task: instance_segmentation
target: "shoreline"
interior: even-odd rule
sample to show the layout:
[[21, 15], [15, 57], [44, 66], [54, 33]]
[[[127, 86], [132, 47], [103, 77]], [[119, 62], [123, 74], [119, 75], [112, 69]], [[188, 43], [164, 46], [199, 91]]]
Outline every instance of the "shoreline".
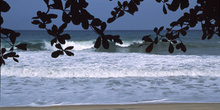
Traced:
[[220, 103], [150, 103], [148, 104], [122, 104], [104, 105], [60, 105], [48, 106], [38, 107], [32, 106], [14, 107], [0, 107], [0, 110], [219, 110], [220, 106]]

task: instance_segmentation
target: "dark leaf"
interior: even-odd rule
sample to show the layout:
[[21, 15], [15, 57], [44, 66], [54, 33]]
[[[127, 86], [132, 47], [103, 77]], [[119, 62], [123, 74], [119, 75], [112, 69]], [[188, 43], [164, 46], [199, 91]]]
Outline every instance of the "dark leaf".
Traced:
[[169, 53], [173, 53], [174, 52], [174, 48], [172, 44], [170, 42], [169, 49]]
[[40, 23], [39, 28], [43, 29], [46, 28], [46, 25], [42, 23]]
[[1, 49], [2, 54], [4, 54], [6, 51], [6, 49], [4, 48]]
[[52, 30], [47, 30], [47, 33], [52, 36], [56, 36], [55, 35]]
[[63, 5], [61, 0], [53, 0], [54, 2], [55, 3], [51, 5], [54, 9], [58, 9], [63, 10]]
[[97, 33], [102, 36], [104, 36], [104, 34], [101, 30], [96, 27], [92, 26], [96, 32]]
[[212, 33], [208, 35], [208, 40], [212, 38], [214, 34]]
[[133, 15], [135, 11], [138, 11], [138, 7], [136, 5], [133, 1], [130, 1], [128, 5], [129, 11], [128, 12]]
[[64, 11], [62, 17], [62, 21], [66, 23], [70, 23], [71, 19], [69, 15]]
[[82, 26], [85, 30], [89, 28], [89, 23], [87, 19], [83, 19], [85, 20], [82, 20]]
[[182, 11], [183, 9], [188, 7], [189, 5], [189, 1], [187, 0], [180, 0], [181, 2], [180, 7]]
[[61, 38], [68, 40], [72, 37], [68, 34], [64, 34], [60, 36], [63, 37]]
[[74, 56], [74, 53], [73, 53], [69, 51], [63, 51], [69, 56]]
[[124, 1], [123, 4], [124, 9], [126, 6], [127, 8], [128, 2], [128, 1]]
[[108, 25], [104, 22], [102, 22], [101, 25], [101, 31], [104, 32], [107, 26]]
[[52, 28], [53, 33], [56, 33], [58, 29], [59, 28], [55, 25], [53, 25]]
[[101, 45], [101, 37], [98, 37], [96, 40], [94, 47], [97, 48], [99, 48]]
[[155, 34], [156, 33], [158, 33], [158, 28], [156, 26], [154, 29]]
[[143, 37], [142, 40], [146, 42], [153, 42], [153, 40], [149, 37], [152, 35], [147, 35]]
[[163, 7], [163, 13], [166, 14], [167, 14], [167, 10], [164, 4]]
[[158, 33], [159, 34], [164, 28], [164, 26], [163, 26], [159, 28]]
[[44, 0], [44, 2], [48, 5], [49, 4], [49, 0]]
[[41, 23], [39, 20], [35, 20], [31, 22], [33, 23], [31, 24], [35, 24], [36, 25]]
[[1, 56], [0, 59], [0, 66], [1, 68], [2, 64], [5, 64], [5, 62]]
[[206, 33], [206, 29], [205, 24], [202, 24], [202, 29], [204, 35]]
[[52, 39], [51, 42], [51, 46], [53, 46], [53, 44], [57, 42], [57, 41], [56, 37], [55, 39]]
[[62, 46], [60, 44], [56, 44], [55, 47], [58, 49], [63, 50]]
[[172, 40], [172, 43], [175, 44], [178, 42], [176, 40]]
[[102, 44], [104, 48], [104, 49], [108, 49], [109, 47], [109, 43], [107, 39], [105, 38], [102, 39]]
[[138, 5], [140, 5], [140, 0], [132, 0]]
[[114, 17], [110, 18], [108, 18], [107, 22], [110, 23], [111, 23], [117, 19]]
[[96, 18], [94, 19], [93, 20], [91, 23], [92, 26], [100, 26], [102, 22], [100, 19]]
[[144, 40], [144, 38], [148, 38], [152, 35], [146, 35], [141, 39]]
[[187, 26], [182, 29], [187, 30], [190, 28]]
[[181, 47], [181, 43], [176, 45], [176, 49], [180, 49]]
[[12, 59], [16, 62], [20, 62], [15, 58]]
[[159, 3], [163, 0], [155, 0]]
[[81, 12], [84, 19], [86, 19], [90, 20], [94, 19], [94, 16], [90, 14], [87, 10], [83, 9], [82, 8]]
[[180, 32], [184, 37], [187, 33], [185, 30], [181, 29]]
[[[111, 41], [114, 39], [118, 39], [114, 36], [110, 35], [104, 35], [105, 38]], [[118, 38], [119, 38], [119, 37], [118, 36]]]
[[70, 7], [71, 4], [70, 3], [71, 0], [67, 0], [65, 4], [65, 9]]
[[169, 33], [172, 29], [170, 28], [166, 28], [166, 29]]
[[[74, 25], [79, 25], [81, 22], [80, 14], [76, 14], [76, 15], [74, 15], [75, 17], [72, 17], [71, 21], [72, 20], [72, 22]], [[73, 16], [73, 15], [72, 16]]]
[[8, 29], [3, 28], [2, 30], [1, 28], [1, 34], [7, 35], [7, 36], [12, 33], [15, 33], [15, 31]]
[[170, 39], [175, 39], [179, 38], [179, 34], [175, 34], [177, 35], [172, 35], [174, 36]]
[[14, 46], [16, 47], [23, 50], [27, 50], [27, 44], [21, 44]]
[[204, 33], [203, 32], [202, 40], [205, 40], [206, 38], [206, 34]]
[[152, 43], [144, 50], [148, 53], [150, 53], [153, 49], [153, 43]]
[[182, 0], [172, 0], [174, 1], [170, 4], [172, 5], [167, 4], [169, 10], [174, 11], [176, 11], [178, 8], [181, 1]]
[[14, 57], [19, 57], [19, 55], [15, 55]]
[[16, 53], [15, 52], [12, 52], [8, 53], [2, 56], [6, 59], [9, 57], [15, 57], [16, 55]]
[[0, 0], [0, 6], [1, 4], [0, 8], [0, 12], [6, 12], [10, 10], [10, 7], [8, 3], [2, 0]]
[[63, 33], [64, 29], [67, 27], [67, 23], [63, 23], [59, 28], [58, 30], [58, 34]]
[[162, 42], [168, 42], [168, 40], [166, 39], [162, 39]]
[[181, 44], [181, 49], [183, 52], [187, 52], [185, 51], [187, 50], [184, 44], [182, 42]]
[[51, 18], [56, 18], [59, 17], [55, 14], [48, 14], [48, 17]]
[[171, 33], [166, 33], [166, 35], [165, 35], [168, 40], [169, 38], [169, 40], [173, 38], [173, 34]]
[[58, 50], [56, 51], [55, 51], [51, 54], [52, 58], [56, 58], [60, 55], [63, 55], [64, 54], [63, 51]]
[[121, 7], [122, 5], [120, 1], [118, 1], [118, 6]]
[[179, 25], [178, 24], [178, 22], [173, 22], [169, 25], [172, 27]]
[[65, 44], [65, 39], [62, 37], [58, 37], [58, 40], [61, 44]]
[[118, 17], [120, 17], [124, 15], [125, 14], [124, 11], [120, 11]]
[[20, 36], [20, 33], [14, 32], [12, 32], [9, 37], [10, 40], [12, 44], [14, 44], [16, 40], [17, 37]]
[[115, 37], [114, 42], [120, 43], [118, 44], [123, 44], [122, 40], [118, 38], [116, 38]]
[[157, 44], [158, 42], [158, 37], [157, 37], [154, 39], [154, 43]]
[[79, 3], [81, 7], [86, 8], [88, 5], [88, 3], [84, 0], [79, 0]]
[[66, 50], [64, 51], [69, 50], [71, 50], [75, 47], [71, 46], [70, 46], [64, 49]]
[[117, 14], [115, 11], [111, 11], [111, 15], [115, 17], [116, 17], [116, 13]]
[[39, 19], [39, 17], [32, 17], [32, 19]]
[[4, 24], [3, 23], [3, 19], [1, 15], [0, 17], [0, 25]]

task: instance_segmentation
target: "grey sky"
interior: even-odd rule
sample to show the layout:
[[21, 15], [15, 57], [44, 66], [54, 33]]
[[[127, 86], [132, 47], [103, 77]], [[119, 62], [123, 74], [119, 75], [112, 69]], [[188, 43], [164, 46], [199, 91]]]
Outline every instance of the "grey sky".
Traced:
[[[162, 4], [158, 3], [154, 0], [144, 0], [139, 7], [139, 11], [133, 16], [127, 13], [126, 14], [126, 15], [118, 19], [114, 22], [108, 25], [107, 29], [110, 30], [153, 30], [154, 26], [158, 27], [162, 26], [169, 27], [169, 24], [173, 21], [178, 19], [184, 12], [189, 10], [185, 9], [184, 11], [180, 11], [174, 12], [168, 11], [168, 15], [164, 15], [162, 9]], [[32, 19], [31, 18], [35, 16], [36, 16], [36, 12], [39, 10], [46, 11], [46, 6], [43, 0], [6, 0], [10, 5], [11, 6], [11, 10], [7, 13], [2, 13], [3, 17], [5, 20], [3, 27], [18, 30], [39, 30], [37, 26], [31, 24]], [[102, 19], [103, 21], [107, 21], [108, 18], [111, 17], [111, 12], [116, 5], [117, 7], [117, 1], [101, 0], [86, 0], [89, 2], [88, 11], [97, 17]], [[67, 29], [70, 30], [82, 30], [81, 26], [77, 26], [70, 24]], [[59, 20], [54, 20], [52, 24], [61, 24], [61, 19], [57, 19]], [[60, 11], [52, 11], [56, 13]], [[195, 28], [195, 29], [199, 29], [199, 26]], [[195, 5], [195, 2], [190, 5]], [[126, 1], [124, 0], [118, 0], [121, 1]], [[60, 13], [59, 16], [61, 16]]]

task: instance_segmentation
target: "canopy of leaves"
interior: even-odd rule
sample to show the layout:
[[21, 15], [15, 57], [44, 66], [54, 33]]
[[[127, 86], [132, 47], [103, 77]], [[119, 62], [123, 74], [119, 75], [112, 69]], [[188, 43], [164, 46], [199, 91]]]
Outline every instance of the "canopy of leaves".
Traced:
[[[56, 47], [58, 49], [56, 51], [52, 52], [51, 57], [56, 58], [65, 54], [69, 56], [75, 55], [70, 51], [74, 48], [71, 46], [63, 49], [62, 45], [64, 45], [71, 37], [68, 33], [64, 33], [64, 31], [68, 25], [80, 25], [86, 30], [90, 28], [97, 34], [97, 38], [94, 47], [98, 48], [102, 45], [105, 49], [109, 49], [109, 42], [113, 42], [121, 44], [123, 43], [119, 35], [106, 35], [105, 31], [107, 27], [107, 23], [111, 23], [128, 13], [129, 14], [134, 15], [139, 9], [139, 5], [145, 0], [126, 0], [122, 2], [116, 0], [117, 6], [110, 12], [111, 16], [105, 21], [101, 20], [90, 13], [87, 9], [89, 3], [85, 0], [44, 0], [47, 7], [47, 12], [39, 11], [37, 12], [37, 16], [33, 18], [32, 24], [37, 25], [41, 29], [45, 29], [48, 34], [52, 36], [51, 45]], [[180, 50], [186, 53], [187, 49], [180, 37], [186, 36], [189, 29], [201, 24], [202, 28], [203, 35], [201, 36], [202, 40], [211, 39], [215, 35], [220, 36], [219, 29], [220, 31], [220, 26], [219, 19], [220, 21], [219, 10], [219, 0], [197, 0], [197, 5], [192, 8], [178, 19], [170, 23], [170, 27], [164, 28], [164, 26], [154, 28], [155, 36], [150, 35], [146, 35], [142, 38], [143, 42], [141, 46], [148, 45], [146, 48], [146, 52], [149, 53], [153, 50], [154, 45], [158, 44], [159, 42], [168, 43], [168, 52], [173, 53], [175, 49], [182, 49]], [[0, 33], [2, 34], [1, 39], [8, 39], [11, 48], [7, 54], [6, 48], [1, 48], [1, 53], [0, 57], [1, 65], [5, 64], [4, 59], [11, 57], [14, 61], [18, 62], [19, 61], [15, 58], [20, 57], [13, 51], [15, 47], [23, 50], [27, 50], [26, 44], [16, 44], [16, 38], [20, 36], [20, 33], [14, 31], [6, 28], [0, 27]], [[154, 0], [157, 2], [162, 4], [162, 10], [164, 14], [168, 14], [168, 11], [177, 11], [178, 9], [182, 10], [189, 7], [190, 1], [188, 0]], [[58, 15], [50, 12], [52, 10], [62, 11], [62, 25], [58, 26], [54, 24], [50, 27], [48, 27], [53, 21], [53, 19], [57, 19]], [[6, 12], [10, 10], [9, 4], [4, 0], [0, 0], [0, 12]], [[2, 16], [0, 16], [0, 25], [2, 25], [4, 21]], [[165, 30], [165, 35], [160, 33]]]
[[10, 10], [10, 6], [6, 1], [2, 0], [0, 0], [0, 43], [1, 43], [2, 39], [3, 40], [11, 46], [12, 47], [8, 50], [5, 49], [7, 48], [2, 48], [0, 44], [0, 46], [1, 51], [0, 52], [0, 66], [2, 66], [2, 64], [5, 64], [5, 59], [12, 58], [15, 62], [19, 62], [17, 58], [20, 56], [15, 52], [14, 53], [14, 48], [17, 47], [19, 49], [23, 50], [27, 50], [27, 44], [16, 44], [16, 40], [20, 35], [20, 33], [10, 29], [4, 28], [1, 27], [1, 26], [4, 22], [3, 18], [1, 14], [3, 12], [5, 13], [9, 11]]

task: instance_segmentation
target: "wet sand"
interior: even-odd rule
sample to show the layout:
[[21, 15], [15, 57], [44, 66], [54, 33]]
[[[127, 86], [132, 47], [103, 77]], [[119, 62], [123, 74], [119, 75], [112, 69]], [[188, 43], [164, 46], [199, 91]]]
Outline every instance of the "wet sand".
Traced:
[[61, 106], [57, 106], [39, 107], [0, 107], [0, 110], [220, 110], [220, 103], [171, 103], [169, 104], [136, 104], [118, 105], [77, 105]]

